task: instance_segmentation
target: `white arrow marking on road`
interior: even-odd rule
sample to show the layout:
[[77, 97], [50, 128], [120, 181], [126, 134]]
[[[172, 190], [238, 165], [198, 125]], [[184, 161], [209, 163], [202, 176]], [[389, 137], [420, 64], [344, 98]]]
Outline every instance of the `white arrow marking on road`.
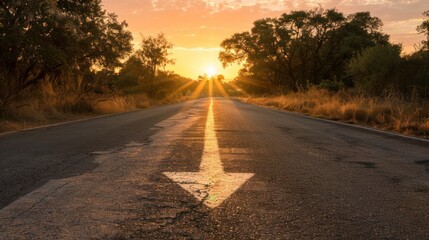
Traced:
[[249, 179], [255, 174], [251, 173], [225, 173], [223, 167], [220, 157], [218, 144], [216, 134], [214, 128], [213, 101], [211, 99], [205, 129], [205, 137], [203, 154], [199, 172], [164, 172], [165, 175], [172, 180], [177, 183], [184, 189], [190, 193], [197, 199], [202, 202], [207, 206], [211, 208], [215, 208], [218, 206], [237, 190]]

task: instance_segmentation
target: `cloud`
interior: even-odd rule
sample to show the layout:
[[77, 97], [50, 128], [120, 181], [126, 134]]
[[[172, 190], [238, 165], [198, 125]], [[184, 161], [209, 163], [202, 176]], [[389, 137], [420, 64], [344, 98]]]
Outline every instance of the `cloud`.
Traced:
[[188, 58], [202, 60], [202, 55], [213, 60], [210, 61], [216, 61], [219, 44], [226, 38], [235, 33], [250, 30], [255, 20], [268, 17], [279, 17], [282, 13], [297, 10], [308, 10], [320, 6], [326, 9], [335, 8], [346, 15], [361, 11], [370, 11], [371, 15], [379, 17], [384, 23], [384, 31], [391, 36], [392, 41], [396, 43], [404, 43], [405, 48], [411, 51], [413, 45], [418, 43], [424, 38], [415, 31], [417, 25], [421, 23], [422, 12], [429, 9], [429, 0], [120, 0], [103, 0], [103, 4], [108, 11], [117, 13], [122, 20], [126, 20], [129, 24], [129, 30], [133, 32], [136, 43], [141, 40], [140, 33], [144, 35], [155, 35], [161, 32], [165, 33], [169, 41], [176, 45], [175, 50], [179, 63], [181, 57], [192, 56]]
[[[253, 21], [262, 18], [279, 16], [284, 12], [303, 9], [307, 10], [320, 6], [324, 8], [335, 8], [347, 15], [359, 11], [370, 11], [372, 15], [381, 18], [385, 25], [385, 31], [395, 39], [395, 35], [411, 34], [418, 24], [417, 20], [423, 11], [429, 10], [429, 0], [304, 0], [300, 1], [294, 0], [142, 0], [104, 0], [103, 2], [109, 10], [117, 13], [129, 23], [130, 29], [138, 40], [140, 32], [146, 35], [153, 35], [163, 31], [174, 44], [187, 48], [203, 47], [208, 48], [217, 47], [222, 40], [237, 32], [248, 31], [252, 26]], [[401, 27], [394, 27], [399, 22]], [[417, 43], [419, 37], [416, 32]]]

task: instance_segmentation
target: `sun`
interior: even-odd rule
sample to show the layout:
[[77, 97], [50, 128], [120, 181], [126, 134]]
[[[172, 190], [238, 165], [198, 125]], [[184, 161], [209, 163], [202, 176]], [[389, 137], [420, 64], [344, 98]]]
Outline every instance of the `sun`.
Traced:
[[217, 74], [217, 70], [216, 67], [212, 66], [214, 65], [210, 65], [206, 67], [205, 72], [206, 73], [208, 77], [212, 77], [216, 75]]

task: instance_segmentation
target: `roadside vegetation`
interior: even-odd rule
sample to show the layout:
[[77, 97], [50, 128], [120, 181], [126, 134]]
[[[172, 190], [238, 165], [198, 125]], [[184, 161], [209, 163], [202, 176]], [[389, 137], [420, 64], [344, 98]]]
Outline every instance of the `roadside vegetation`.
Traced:
[[220, 61], [226, 66], [233, 63], [240, 63], [243, 67], [236, 79], [227, 83], [223, 76], [201, 76], [193, 80], [165, 70], [165, 66], [175, 62], [170, 57], [172, 45], [162, 33], [155, 36], [143, 36], [140, 46], [135, 50], [132, 45], [132, 37], [126, 22], [120, 22], [115, 14], [106, 12], [102, 7], [101, 0], [83, 1], [59, 0], [36, 0], [32, 1], [0, 1], [0, 132], [91, 116], [135, 110], [161, 104], [177, 102], [207, 96], [237, 96], [249, 102], [341, 121], [363, 124], [410, 134], [428, 137], [429, 100], [429, 11], [423, 13], [422, 23], [417, 28], [416, 34], [424, 35], [426, 39], [416, 44], [414, 53], [404, 54], [401, 44], [392, 43], [389, 36], [382, 32], [383, 21], [367, 12], [358, 12], [347, 16], [335, 9], [318, 8], [306, 11], [294, 11], [283, 14], [277, 18], [266, 18], [255, 21], [251, 30], [234, 34], [221, 43]]
[[334, 9], [325, 10], [319, 8], [308, 11], [296, 11], [285, 13], [278, 18], [267, 18], [256, 21], [250, 31], [235, 34], [221, 43], [222, 50], [219, 57], [225, 66], [235, 62], [244, 65], [239, 75], [230, 85], [234, 87], [233, 94], [248, 102], [291, 111], [301, 112], [315, 116], [371, 126], [425, 137], [429, 135], [429, 11], [423, 13], [422, 23], [417, 28], [416, 34], [422, 34], [427, 38], [420, 43], [416, 43], [415, 52], [403, 55], [401, 44], [390, 43], [388, 35], [382, 32], [382, 21], [368, 12], [359, 12], [346, 16]]
[[132, 42], [132, 34], [127, 29], [127, 22], [118, 22], [116, 14], [106, 12], [103, 8], [100, 0], [82, 1], [58, 0], [36, 0], [32, 1], [0, 1], [0, 132], [108, 113], [113, 113], [140, 109], [155, 105], [186, 100], [198, 84], [191, 79], [163, 70], [166, 64], [174, 63], [168, 56], [172, 46], [163, 34], [156, 36], [144, 36], [139, 49], [133, 51]]
[[361, 96], [357, 94], [342, 91], [333, 93], [323, 89], [312, 88], [307, 91], [287, 94], [279, 96], [261, 97], [241, 97], [240, 100], [245, 102], [274, 108], [289, 111], [302, 113], [316, 117], [344, 122], [354, 124], [364, 125], [390, 131], [394, 131], [410, 135], [414, 135], [429, 138], [429, 100], [423, 104], [416, 100], [412, 101], [407, 99], [403, 99], [399, 96], [393, 95], [380, 98], [374, 97]]

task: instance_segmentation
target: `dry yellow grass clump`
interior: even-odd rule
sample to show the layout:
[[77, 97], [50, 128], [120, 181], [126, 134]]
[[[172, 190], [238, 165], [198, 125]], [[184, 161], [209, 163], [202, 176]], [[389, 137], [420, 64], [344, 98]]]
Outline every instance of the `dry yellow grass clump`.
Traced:
[[189, 97], [182, 97], [176, 96], [160, 100], [150, 98], [145, 94], [122, 95], [116, 94], [104, 94], [100, 95], [82, 94], [77, 94], [73, 92], [52, 93], [48, 94], [51, 91], [43, 90], [40, 95], [27, 97], [22, 100], [15, 102], [11, 105], [2, 113], [3, 115], [0, 119], [0, 132], [6, 132], [62, 122], [97, 116], [100, 115], [117, 113], [133, 111], [159, 105], [187, 101]]
[[411, 135], [415, 135], [429, 138], [429, 102], [419, 101], [408, 101], [394, 96], [375, 98], [360, 96], [345, 92], [333, 93], [320, 89], [311, 89], [305, 92], [292, 93], [280, 96], [254, 98], [250, 97], [242, 98], [243, 101], [254, 104], [271, 107], [288, 111], [304, 113], [312, 116], [356, 124], [360, 124], [387, 130], [390, 130]]

